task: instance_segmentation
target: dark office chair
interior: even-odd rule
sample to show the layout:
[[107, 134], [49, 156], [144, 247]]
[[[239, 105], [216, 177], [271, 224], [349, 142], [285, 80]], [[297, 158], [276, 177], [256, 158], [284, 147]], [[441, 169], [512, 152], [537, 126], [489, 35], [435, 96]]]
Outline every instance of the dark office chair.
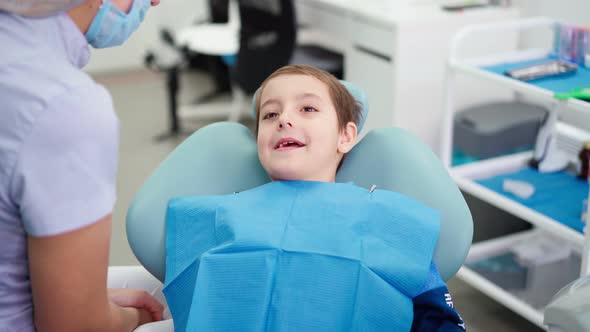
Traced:
[[239, 7], [242, 27], [240, 33], [240, 46], [235, 67], [231, 68], [232, 78], [244, 92], [252, 95], [265, 78], [278, 68], [288, 64], [309, 64], [329, 72], [341, 79], [343, 71], [343, 56], [314, 45], [296, 45], [297, 35], [297, 20], [294, 5], [294, 0], [239, 0]]
[[289, 63], [295, 47], [297, 31], [295, 23], [295, 14], [291, 0], [239, 0], [239, 8], [241, 24], [240, 35], [240, 46], [234, 68], [230, 69], [232, 79], [241, 90], [248, 94], [253, 94], [265, 78], [277, 69]]
[[[157, 137], [157, 141], [176, 136], [181, 130], [177, 112], [178, 106], [178, 93], [181, 87], [179, 77], [182, 72], [189, 70], [199, 70], [207, 72], [211, 77], [214, 85], [213, 90], [204, 94], [197, 99], [194, 103], [202, 103], [206, 102], [231, 91], [229, 69], [220, 56], [212, 55], [194, 51], [186, 47], [177, 39], [177, 35], [167, 28], [161, 28], [158, 46], [148, 50], [144, 58], [144, 63], [148, 69], [166, 74], [166, 85], [168, 97], [169, 118], [169, 131]], [[209, 18], [203, 21], [195, 21], [194, 26], [229, 23], [229, 0], [208, 0]]]
[[[233, 104], [228, 118], [232, 121], [238, 121], [242, 109], [249, 109], [242, 106], [244, 100], [249, 100], [243, 94], [253, 94], [265, 78], [278, 68], [288, 64], [309, 64], [332, 73], [338, 78], [342, 78], [343, 69], [343, 59], [341, 55], [313, 45], [297, 46], [297, 21], [293, 0], [239, 0], [238, 5], [241, 24], [239, 39], [240, 43], [238, 52], [235, 57], [235, 62], [230, 65], [230, 76], [233, 83]], [[170, 100], [171, 135], [180, 132], [180, 125], [177, 113], [178, 106], [176, 100], [176, 95], [179, 89], [178, 80], [180, 68], [173, 68], [168, 74], [168, 84]], [[190, 48], [184, 52], [191, 52]]]
[[240, 45], [235, 65], [230, 68], [231, 76], [233, 82], [234, 98], [229, 117], [229, 121], [238, 121], [243, 112], [249, 112], [250, 108], [244, 106], [244, 101], [249, 99], [245, 95], [252, 95], [261, 84], [266, 77], [279, 68], [288, 64], [309, 64], [332, 73], [337, 77], [342, 78], [343, 59], [341, 55], [310, 45], [303, 46], [297, 45], [297, 20], [293, 0], [239, 0], [239, 8], [241, 24], [240, 37]]

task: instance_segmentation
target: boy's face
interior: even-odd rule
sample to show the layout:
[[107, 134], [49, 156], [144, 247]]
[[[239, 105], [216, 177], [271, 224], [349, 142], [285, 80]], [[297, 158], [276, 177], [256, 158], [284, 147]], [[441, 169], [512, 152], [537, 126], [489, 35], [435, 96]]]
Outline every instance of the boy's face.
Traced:
[[337, 168], [342, 156], [352, 148], [356, 139], [356, 125], [350, 121], [343, 130], [339, 129], [337, 114], [331, 99], [327, 86], [319, 80], [311, 76], [303, 75], [281, 75], [268, 81], [260, 96], [260, 105], [259, 128], [257, 140], [259, 158], [262, 165], [273, 180], [300, 180], [334, 182]]

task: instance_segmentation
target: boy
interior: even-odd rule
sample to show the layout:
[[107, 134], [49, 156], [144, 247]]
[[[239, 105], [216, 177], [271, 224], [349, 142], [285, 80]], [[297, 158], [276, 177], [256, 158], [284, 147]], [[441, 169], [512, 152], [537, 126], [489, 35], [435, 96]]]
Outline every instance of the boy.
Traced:
[[352, 184], [334, 183], [337, 169], [356, 141], [360, 109], [352, 95], [331, 75], [312, 67], [299, 65], [283, 67], [272, 74], [262, 84], [256, 102], [257, 124], [256, 132], [259, 160], [273, 182], [232, 195], [198, 196], [171, 200], [167, 214], [167, 267], [165, 291], [177, 330], [330, 331], [464, 331], [463, 322], [452, 306], [449, 294], [431, 259], [438, 233], [438, 214], [417, 202], [393, 192], [380, 190], [368, 191]]
[[[278, 69], [263, 82], [256, 101], [257, 141], [259, 157], [262, 165], [273, 181], [284, 180], [298, 180], [335, 182], [336, 171], [345, 155], [355, 144], [357, 136], [357, 124], [361, 115], [359, 106], [354, 98], [340, 82], [330, 74], [310, 66], [300, 65], [292, 65]], [[453, 307], [449, 293], [433, 262], [423, 293], [413, 299], [414, 305], [414, 320], [412, 326], [412, 331], [464, 330], [464, 323]]]

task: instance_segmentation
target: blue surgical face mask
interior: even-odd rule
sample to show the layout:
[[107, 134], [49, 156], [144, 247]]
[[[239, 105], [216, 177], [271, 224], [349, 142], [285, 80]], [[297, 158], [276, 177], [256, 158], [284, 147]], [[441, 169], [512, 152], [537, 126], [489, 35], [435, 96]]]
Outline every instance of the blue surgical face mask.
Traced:
[[125, 42], [141, 23], [147, 11], [151, 5], [151, 0], [133, 0], [133, 5], [127, 14], [123, 12], [108, 0], [104, 1], [92, 22], [86, 34], [86, 38], [90, 45], [96, 48], [105, 48], [120, 45]]

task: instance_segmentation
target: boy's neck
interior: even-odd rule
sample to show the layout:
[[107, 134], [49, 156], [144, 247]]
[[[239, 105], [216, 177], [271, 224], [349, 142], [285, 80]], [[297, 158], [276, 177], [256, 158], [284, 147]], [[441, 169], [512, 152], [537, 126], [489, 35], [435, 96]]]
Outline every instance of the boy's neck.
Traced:
[[272, 181], [299, 181], [318, 182], [328, 182], [332, 183], [336, 182], [335, 179], [335, 173], [333, 176], [329, 177], [318, 177], [304, 178], [284, 179], [275, 179], [271, 178]]

